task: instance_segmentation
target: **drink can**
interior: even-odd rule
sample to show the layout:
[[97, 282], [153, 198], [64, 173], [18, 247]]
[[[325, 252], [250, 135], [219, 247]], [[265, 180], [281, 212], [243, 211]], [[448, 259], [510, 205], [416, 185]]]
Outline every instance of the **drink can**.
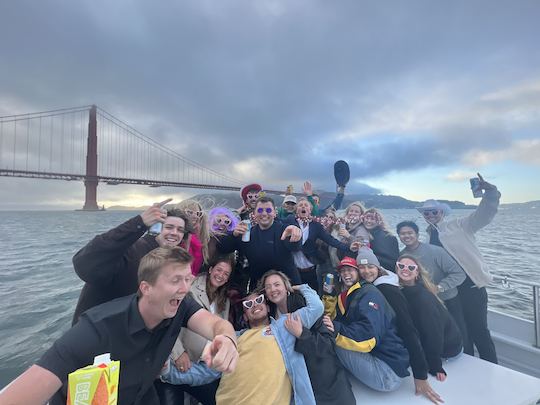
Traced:
[[247, 230], [242, 236], [242, 241], [245, 242], [249, 242], [250, 240], [251, 221], [248, 219], [249, 220], [244, 220], [240, 222], [247, 224]]
[[154, 224], [149, 228], [148, 233], [151, 235], [157, 236], [158, 235], [161, 233], [163, 224], [160, 222], [158, 222]]
[[331, 273], [327, 273], [324, 280], [323, 287], [323, 291], [328, 292], [326, 293], [331, 293], [333, 289], [334, 285], [334, 275]]
[[483, 192], [480, 188], [480, 179], [476, 177], [475, 178], [471, 178], [470, 181], [471, 188], [473, 195], [474, 198], [480, 198], [483, 196]]

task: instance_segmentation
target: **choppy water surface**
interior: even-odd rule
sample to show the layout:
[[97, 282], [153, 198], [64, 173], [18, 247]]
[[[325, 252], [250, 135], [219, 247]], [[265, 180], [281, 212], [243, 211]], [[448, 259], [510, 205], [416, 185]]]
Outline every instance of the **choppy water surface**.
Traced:
[[[94, 236], [115, 226], [137, 213], [130, 212], [0, 212], [0, 389], [34, 362], [69, 326], [82, 283], [74, 273], [71, 262], [72, 256]], [[525, 280], [540, 282], [540, 244], [537, 239], [540, 226], [540, 210], [530, 209], [501, 209], [492, 223], [477, 234], [478, 243], [494, 274], [507, 275]], [[496, 285], [489, 289], [491, 307], [532, 320], [532, 294], [527, 287], [511, 285], [507, 289]], [[385, 210], [384, 214], [392, 228], [401, 220], [416, 219], [420, 227], [424, 229], [424, 222], [415, 210]], [[469, 210], [454, 211], [453, 216], [468, 215]]]

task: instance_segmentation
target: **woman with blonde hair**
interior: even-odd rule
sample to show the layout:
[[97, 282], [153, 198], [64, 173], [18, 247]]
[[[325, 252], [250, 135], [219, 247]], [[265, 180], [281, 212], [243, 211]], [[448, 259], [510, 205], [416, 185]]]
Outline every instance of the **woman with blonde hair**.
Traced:
[[396, 270], [403, 293], [408, 302], [411, 316], [418, 331], [429, 369], [429, 373], [436, 377], [438, 381], [445, 381], [447, 373], [442, 366], [442, 360], [457, 357], [463, 350], [461, 334], [453, 318], [437, 296], [437, 289], [431, 280], [426, 270], [410, 255], [401, 255], [396, 264]]
[[[334, 228], [331, 235], [341, 242], [350, 246], [352, 242], [359, 242], [359, 247], [369, 245], [370, 235], [362, 223], [362, 215], [366, 212], [362, 202], [356, 201], [347, 206], [343, 217], [335, 219], [338, 226]], [[340, 252], [335, 248], [329, 247], [329, 251], [334, 269], [340, 264], [340, 262], [347, 254]]]
[[204, 262], [208, 263], [209, 259], [208, 248], [208, 243], [210, 238], [209, 233], [207, 216], [200, 203], [195, 200], [183, 200], [175, 206], [184, 212], [188, 218], [191, 226], [194, 230], [194, 233], [191, 238], [191, 244], [200, 249], [200, 258], [198, 254], [194, 256], [194, 266], [196, 270], [195, 276]]
[[366, 209], [362, 216], [362, 221], [363, 225], [370, 234], [371, 237], [370, 246], [383, 268], [392, 271], [394, 271], [399, 253], [399, 246], [396, 236], [393, 235], [379, 210], [375, 208]]
[[[335, 353], [335, 344], [333, 335], [324, 324], [321, 316], [310, 329], [302, 326], [301, 322], [295, 320], [290, 317], [285, 323], [287, 330], [296, 337], [295, 351], [303, 354], [305, 360], [317, 404], [331, 405], [351, 404], [356, 402], [349, 382], [344, 369], [340, 363]], [[290, 280], [283, 272], [275, 270], [269, 270], [262, 277], [258, 284], [258, 290], [262, 290], [265, 294], [270, 308], [270, 315], [275, 318], [292, 313], [298, 309], [306, 306], [306, 301], [303, 295], [293, 289]], [[307, 290], [317, 298], [315, 291]]]

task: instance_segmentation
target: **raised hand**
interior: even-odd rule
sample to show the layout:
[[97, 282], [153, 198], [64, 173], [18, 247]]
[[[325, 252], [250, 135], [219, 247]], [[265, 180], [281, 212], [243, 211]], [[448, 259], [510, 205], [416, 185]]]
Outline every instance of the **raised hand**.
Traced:
[[163, 210], [163, 206], [172, 201], [172, 198], [169, 198], [159, 203], [155, 203], [150, 207], [144, 211], [141, 215], [143, 222], [147, 227], [149, 227], [158, 222], [164, 222], [167, 215], [165, 210]]
[[298, 227], [294, 225], [288, 225], [282, 233], [281, 240], [285, 240], [288, 237], [290, 237], [290, 242], [296, 242], [302, 239], [302, 232], [299, 227]]
[[248, 205], [244, 203], [239, 209], [237, 209], [238, 214], [241, 214], [249, 210], [249, 206]]
[[310, 181], [305, 181], [303, 185], [303, 191], [306, 196], [310, 196], [313, 195], [313, 190], [312, 185]]
[[486, 181], [484, 179], [480, 174], [481, 173], [477, 173], [477, 175], [480, 181], [479, 186], [480, 189], [485, 190], [491, 190], [496, 188], [495, 186], [490, 183], [489, 183]]

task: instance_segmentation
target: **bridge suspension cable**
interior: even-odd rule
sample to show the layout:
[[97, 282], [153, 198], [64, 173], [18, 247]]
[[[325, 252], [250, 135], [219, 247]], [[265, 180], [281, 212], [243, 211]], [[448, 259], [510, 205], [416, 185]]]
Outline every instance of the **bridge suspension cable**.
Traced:
[[157, 141], [143, 134], [131, 126], [104, 110], [95, 106], [79, 106], [38, 112], [4, 116], [0, 117], [0, 176], [71, 180], [85, 180], [88, 198], [89, 186], [94, 189], [91, 199], [95, 200], [95, 189], [99, 181], [109, 184], [138, 184], [156, 187], [163, 186], [229, 190], [239, 190], [242, 182], [185, 156]]

